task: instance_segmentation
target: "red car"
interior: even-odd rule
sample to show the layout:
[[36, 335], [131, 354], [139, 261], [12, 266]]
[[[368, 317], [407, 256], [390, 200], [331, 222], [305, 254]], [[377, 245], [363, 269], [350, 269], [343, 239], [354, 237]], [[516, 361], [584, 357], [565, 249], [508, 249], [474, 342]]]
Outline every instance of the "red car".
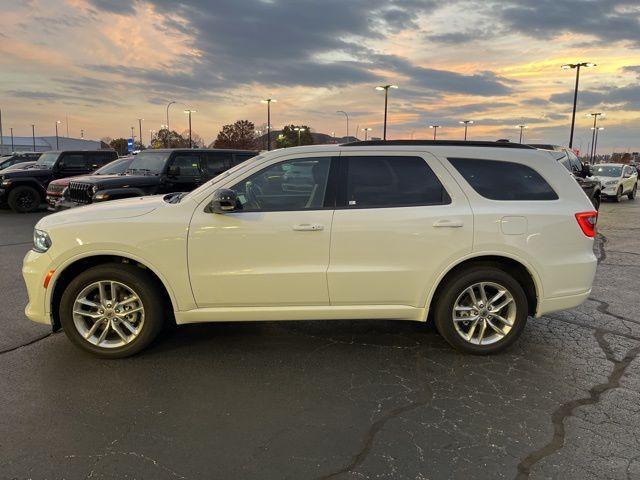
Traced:
[[[46, 201], [48, 210], [55, 211], [76, 206], [75, 204], [71, 205], [70, 202], [65, 202], [64, 193], [71, 180], [76, 179], [81, 177], [67, 177], [52, 181], [48, 184], [46, 195]], [[133, 156], [118, 159], [111, 162], [95, 171], [90, 175], [117, 175], [123, 173], [130, 165], [134, 158]]]

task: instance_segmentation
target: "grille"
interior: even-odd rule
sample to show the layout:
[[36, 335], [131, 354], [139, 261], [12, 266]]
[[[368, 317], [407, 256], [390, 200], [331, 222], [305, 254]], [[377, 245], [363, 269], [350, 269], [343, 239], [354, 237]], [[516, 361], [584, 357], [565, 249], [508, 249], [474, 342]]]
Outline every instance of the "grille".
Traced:
[[93, 185], [89, 184], [85, 184], [80, 182], [75, 182], [71, 181], [69, 185], [68, 190], [68, 195], [69, 199], [75, 202], [82, 203], [91, 203], [92, 195], [92, 189]]

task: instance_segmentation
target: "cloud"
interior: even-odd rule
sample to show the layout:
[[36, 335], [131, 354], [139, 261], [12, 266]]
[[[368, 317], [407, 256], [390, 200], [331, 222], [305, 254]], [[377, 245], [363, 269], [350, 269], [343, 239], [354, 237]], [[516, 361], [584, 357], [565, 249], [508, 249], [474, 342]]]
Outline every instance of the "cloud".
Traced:
[[[604, 86], [599, 91], [591, 90], [587, 90], [579, 92], [578, 101], [581, 107], [587, 108], [611, 106], [617, 109], [632, 110], [640, 110], [640, 85], [635, 84], [621, 87], [613, 86]], [[549, 100], [554, 103], [559, 104], [570, 104], [573, 100], [573, 93], [562, 93], [549, 96]]]

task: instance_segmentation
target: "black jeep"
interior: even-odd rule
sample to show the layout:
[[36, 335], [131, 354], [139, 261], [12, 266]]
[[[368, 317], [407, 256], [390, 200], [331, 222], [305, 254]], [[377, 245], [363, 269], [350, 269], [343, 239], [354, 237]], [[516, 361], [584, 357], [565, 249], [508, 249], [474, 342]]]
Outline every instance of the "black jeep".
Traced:
[[66, 199], [81, 205], [96, 202], [149, 195], [191, 191], [215, 176], [256, 155], [259, 152], [243, 150], [206, 149], [157, 149], [141, 151], [135, 158], [127, 170], [122, 175], [112, 175], [90, 176], [71, 181], [67, 190]]
[[117, 158], [117, 153], [113, 150], [95, 150], [91, 151], [53, 151], [43, 153], [33, 165], [23, 170], [10, 170], [0, 175], [0, 204], [5, 202], [16, 212], [24, 213], [35, 211], [45, 198], [48, 184], [55, 179], [81, 175], [90, 173]]

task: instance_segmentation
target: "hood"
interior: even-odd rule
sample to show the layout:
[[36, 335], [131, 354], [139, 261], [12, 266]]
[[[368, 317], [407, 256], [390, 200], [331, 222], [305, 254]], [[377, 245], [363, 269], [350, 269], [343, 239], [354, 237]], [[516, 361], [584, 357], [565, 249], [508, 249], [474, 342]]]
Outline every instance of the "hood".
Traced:
[[89, 175], [77, 178], [72, 181], [92, 185], [98, 185], [102, 188], [116, 188], [136, 186], [139, 187], [153, 186], [158, 185], [161, 181], [161, 176], [129, 175], [115, 174], [113, 175]]
[[55, 213], [47, 216], [40, 220], [35, 227], [46, 231], [48, 227], [55, 227], [60, 225], [82, 223], [94, 221], [98, 219], [101, 221], [108, 220], [129, 218], [141, 216], [149, 213], [160, 207], [167, 205], [161, 194], [156, 196], [137, 197], [92, 204]]
[[24, 178], [24, 177], [35, 178], [47, 178], [52, 176], [52, 170], [48, 168], [38, 168], [16, 169], [11, 169], [11, 167], [8, 169], [3, 171], [2, 174], [5, 179]]

